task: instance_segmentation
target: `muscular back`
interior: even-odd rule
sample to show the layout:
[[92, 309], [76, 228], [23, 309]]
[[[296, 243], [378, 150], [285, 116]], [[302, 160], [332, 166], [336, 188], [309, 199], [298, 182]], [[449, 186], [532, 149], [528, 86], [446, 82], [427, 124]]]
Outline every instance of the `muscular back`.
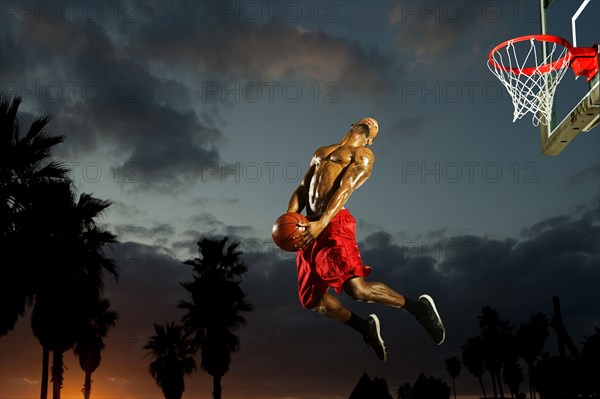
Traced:
[[308, 183], [307, 202], [307, 218], [312, 219], [318, 219], [325, 211], [332, 200], [336, 202], [338, 195], [344, 195], [343, 203], [350, 194], [367, 179], [370, 174], [373, 165], [374, 157], [370, 149], [362, 146], [358, 147], [337, 144], [319, 148], [315, 153], [311, 162], [311, 166], [314, 170]]

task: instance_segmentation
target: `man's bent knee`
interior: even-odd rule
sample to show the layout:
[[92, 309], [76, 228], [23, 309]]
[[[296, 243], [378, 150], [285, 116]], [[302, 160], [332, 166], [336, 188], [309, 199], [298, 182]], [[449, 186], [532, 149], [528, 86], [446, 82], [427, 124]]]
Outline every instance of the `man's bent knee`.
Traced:
[[333, 312], [339, 312], [342, 308], [341, 302], [333, 297], [326, 294], [318, 299], [311, 302], [305, 307], [310, 310], [317, 313], [325, 315], [329, 315]]
[[317, 305], [309, 308], [306, 308], [313, 312], [323, 315], [327, 314], [327, 309], [325, 306], [321, 305]]
[[321, 314], [325, 314], [327, 310], [325, 305], [321, 299], [310, 302], [310, 303], [306, 304], [303, 304], [303, 307], [311, 311]]

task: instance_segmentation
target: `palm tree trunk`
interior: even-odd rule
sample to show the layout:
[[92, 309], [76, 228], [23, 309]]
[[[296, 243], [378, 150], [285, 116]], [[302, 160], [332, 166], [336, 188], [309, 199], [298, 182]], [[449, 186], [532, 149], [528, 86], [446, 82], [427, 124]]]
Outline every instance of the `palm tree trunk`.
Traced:
[[84, 399], [90, 399], [91, 393], [91, 386], [92, 382], [91, 377], [91, 373], [87, 371], [85, 373], [85, 379], [83, 391], [84, 397]]
[[59, 351], [53, 351], [52, 381], [53, 383], [53, 399], [60, 399], [61, 390], [62, 386], [63, 378], [63, 353]]
[[528, 364], [528, 379], [530, 395], [530, 399], [535, 399], [535, 395], [533, 387], [532, 378], [532, 365], [530, 364]]
[[452, 379], [453, 385], [454, 399], [456, 399], [456, 393], [455, 382], [455, 378]]
[[48, 389], [49, 365], [49, 360], [50, 352], [48, 348], [44, 347], [43, 348], [42, 369], [41, 386], [40, 399], [47, 399]]
[[504, 393], [503, 391], [501, 378], [500, 371], [497, 372], [496, 376], [498, 383], [498, 387], [501, 399], [505, 399]]
[[[537, 395], [536, 383], [535, 378], [535, 372], [530, 372], [530, 384], [532, 392], [532, 399], [536, 399]], [[532, 363], [531, 370], [533, 370], [533, 365]]]
[[213, 376], [213, 398], [216, 399], [221, 399], [222, 390], [221, 381], [221, 376], [217, 375]]
[[478, 376], [480, 377], [478, 378], [483, 392], [484, 399], [487, 399], [487, 396], [482, 376]]
[[492, 372], [490, 371], [492, 382], [493, 387], [494, 399], [498, 399], [496, 383], [495, 372]]

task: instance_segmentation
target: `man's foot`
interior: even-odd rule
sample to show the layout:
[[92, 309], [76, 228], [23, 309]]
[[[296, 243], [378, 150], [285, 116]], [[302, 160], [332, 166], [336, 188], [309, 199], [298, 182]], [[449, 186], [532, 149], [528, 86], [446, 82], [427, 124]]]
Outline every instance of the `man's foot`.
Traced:
[[380, 332], [380, 323], [378, 318], [375, 314], [371, 314], [366, 319], [369, 325], [368, 333], [362, 336], [368, 346], [369, 346], [373, 349], [377, 356], [381, 361], [385, 361], [387, 357], [387, 352], [382, 338]]
[[428, 295], [421, 295], [418, 300], [423, 303], [427, 307], [427, 311], [425, 315], [417, 320], [425, 329], [434, 342], [439, 345], [443, 343], [445, 339], [446, 332], [444, 326], [440, 317], [438, 313], [434, 302], [432, 298]]

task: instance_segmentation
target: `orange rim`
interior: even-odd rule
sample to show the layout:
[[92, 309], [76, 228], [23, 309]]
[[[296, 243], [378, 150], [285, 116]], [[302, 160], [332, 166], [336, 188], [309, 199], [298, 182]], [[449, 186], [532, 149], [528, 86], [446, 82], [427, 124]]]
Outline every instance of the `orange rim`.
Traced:
[[[570, 51], [572, 46], [569, 42], [558, 36], [539, 34], [528, 35], [515, 38], [505, 41], [497, 46], [490, 52], [488, 60], [489, 62], [494, 68], [499, 69], [516, 74], [520, 74], [531, 75], [535, 73], [544, 74], [557, 69], [563, 68], [569, 65], [565, 61], [571, 57]], [[513, 68], [504, 66], [497, 63], [493, 58], [494, 54], [500, 50], [514, 43], [531, 40], [532, 39], [542, 42], [552, 42], [563, 46], [568, 50], [566, 55], [551, 63], [538, 66], [523, 68]]]

